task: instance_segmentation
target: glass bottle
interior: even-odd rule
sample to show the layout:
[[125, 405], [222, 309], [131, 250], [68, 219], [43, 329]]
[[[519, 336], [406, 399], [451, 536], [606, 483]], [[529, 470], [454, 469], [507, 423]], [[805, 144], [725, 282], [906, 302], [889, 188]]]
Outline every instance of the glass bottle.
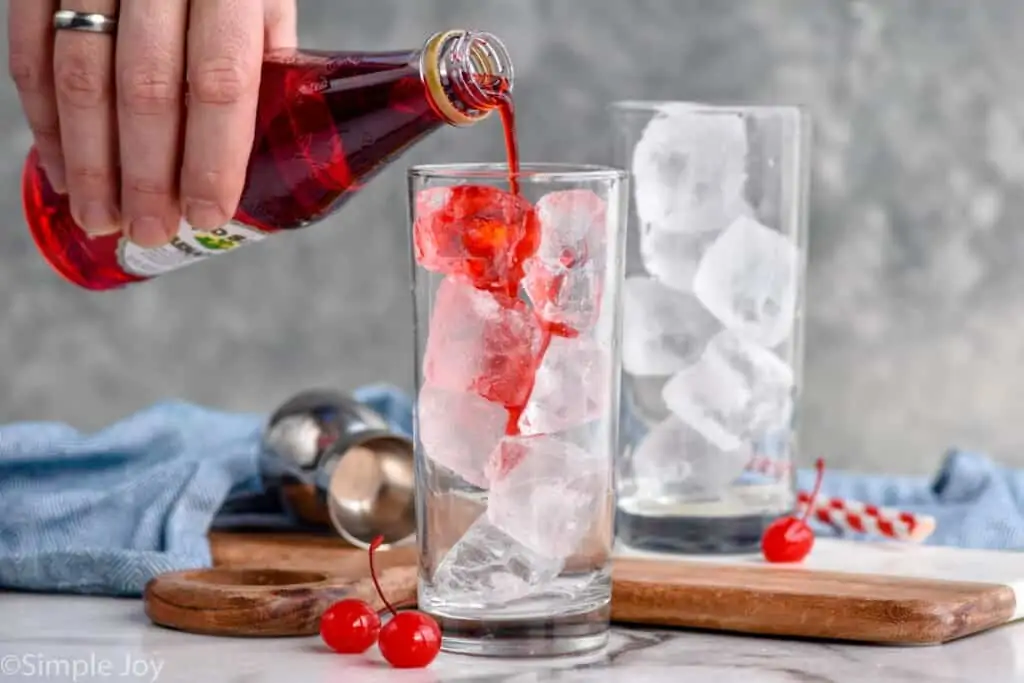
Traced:
[[34, 149], [30, 151], [23, 172], [23, 204], [28, 227], [45, 260], [65, 279], [86, 289], [107, 290], [143, 281], [262, 239], [275, 232], [305, 227], [335, 212], [374, 175], [430, 133], [445, 125], [464, 126], [479, 122], [496, 108], [509, 113], [514, 70], [504, 45], [493, 35], [477, 31], [452, 30], [432, 35], [419, 50], [379, 52], [334, 52], [291, 50], [268, 53], [263, 64], [254, 141], [239, 209], [231, 222], [213, 231], [197, 231], [183, 221], [172, 243], [152, 250], [139, 247], [120, 234], [90, 237], [74, 223], [67, 196], [56, 193], [47, 182]]

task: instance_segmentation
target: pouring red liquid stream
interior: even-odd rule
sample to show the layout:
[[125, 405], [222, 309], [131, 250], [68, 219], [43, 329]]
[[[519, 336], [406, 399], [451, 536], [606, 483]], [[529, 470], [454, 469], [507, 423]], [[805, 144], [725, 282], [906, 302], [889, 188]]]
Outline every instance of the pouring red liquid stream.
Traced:
[[[509, 173], [509, 187], [512, 194], [519, 194], [518, 178], [520, 171], [520, 166], [515, 121], [514, 103], [510, 94], [506, 92], [498, 108], [503, 128]], [[545, 355], [553, 336], [574, 337], [578, 333], [568, 326], [544, 320], [538, 316], [542, 329], [543, 335], [540, 349], [537, 355], [536, 365], [532, 368], [531, 391], [537, 370]], [[513, 437], [520, 433], [519, 422], [526, 407], [526, 403], [522, 405], [506, 406], [509, 415], [506, 427], [506, 434]], [[556, 296], [564, 280], [564, 276], [560, 275], [555, 277], [551, 283], [550, 297]], [[522, 263], [513, 261], [513, 265], [521, 267]]]
[[519, 194], [518, 176], [520, 171], [519, 162], [518, 144], [515, 127], [515, 115], [513, 99], [507, 91], [502, 97], [498, 109], [503, 129], [509, 173], [509, 183], [510, 191], [514, 194]]
[[[518, 144], [515, 126], [515, 119], [514, 104], [510, 94], [506, 93], [503, 97], [498, 109], [500, 116], [504, 135], [509, 173], [509, 188], [511, 193], [519, 194], [518, 176], [520, 171], [519, 164]], [[519, 421], [526, 407], [525, 402], [523, 405], [507, 407], [509, 415], [506, 427], [506, 435], [515, 436], [519, 434]], [[551, 330], [542, 322], [544, 329], [544, 335], [540, 351], [537, 357], [537, 367], [532, 368], [534, 377], [550, 343], [551, 337]], [[521, 266], [521, 263], [514, 263], [515, 266]]]

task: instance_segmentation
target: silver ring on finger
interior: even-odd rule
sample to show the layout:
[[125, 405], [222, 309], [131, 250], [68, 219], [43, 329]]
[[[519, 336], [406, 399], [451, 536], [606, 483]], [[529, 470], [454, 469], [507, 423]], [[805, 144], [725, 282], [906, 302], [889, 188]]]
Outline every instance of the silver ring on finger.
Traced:
[[70, 10], [58, 10], [53, 17], [53, 27], [58, 30], [66, 30], [105, 34], [115, 34], [117, 29], [117, 17], [96, 13], [87, 13]]

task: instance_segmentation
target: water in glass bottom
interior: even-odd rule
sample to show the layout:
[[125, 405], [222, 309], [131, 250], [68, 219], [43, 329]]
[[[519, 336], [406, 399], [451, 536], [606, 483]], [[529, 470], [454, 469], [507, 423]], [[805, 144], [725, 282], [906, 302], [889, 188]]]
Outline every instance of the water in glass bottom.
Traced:
[[608, 641], [610, 606], [610, 569], [559, 577], [540, 595], [500, 606], [458, 604], [426, 582], [421, 581], [419, 587], [419, 609], [431, 615], [438, 621], [443, 633], [442, 650], [453, 653], [505, 657], [543, 657], [579, 654], [602, 648]]
[[778, 517], [791, 512], [789, 489], [783, 484], [767, 487], [736, 487], [740, 489], [757, 489], [758, 505], [743, 504], [740, 499], [700, 502], [664, 499], [644, 499], [629, 497], [619, 499], [616, 517], [616, 537], [620, 542], [634, 549], [691, 554], [739, 554], [759, 551], [761, 538], [766, 528]]

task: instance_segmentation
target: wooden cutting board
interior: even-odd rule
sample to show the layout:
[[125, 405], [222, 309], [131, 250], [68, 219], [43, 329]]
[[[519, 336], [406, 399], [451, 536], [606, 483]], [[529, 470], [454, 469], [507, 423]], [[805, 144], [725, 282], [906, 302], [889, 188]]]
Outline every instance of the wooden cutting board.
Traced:
[[[1024, 554], [921, 547], [903, 544], [872, 544], [821, 539], [806, 562], [789, 566], [768, 565], [756, 556], [680, 558], [618, 550], [613, 565], [612, 621], [625, 624], [684, 627], [756, 634], [898, 644], [939, 644], [1024, 618]], [[146, 612], [154, 622], [188, 631], [226, 635], [305, 635], [316, 633], [319, 616], [332, 601], [348, 595], [374, 600], [365, 551], [352, 549], [336, 538], [289, 534], [214, 534], [210, 537], [216, 569], [205, 572], [181, 572], [156, 578], [146, 590]], [[407, 547], [378, 554], [388, 598], [404, 604], [416, 599], [415, 550]], [[264, 575], [254, 569], [274, 569]]]
[[807, 560], [796, 565], [770, 565], [757, 556], [676, 558], [621, 549], [614, 560], [612, 618], [617, 622], [685, 627], [769, 635], [911, 645], [940, 644], [1024, 618], [1024, 553], [952, 549], [891, 543], [872, 543], [819, 539]]

